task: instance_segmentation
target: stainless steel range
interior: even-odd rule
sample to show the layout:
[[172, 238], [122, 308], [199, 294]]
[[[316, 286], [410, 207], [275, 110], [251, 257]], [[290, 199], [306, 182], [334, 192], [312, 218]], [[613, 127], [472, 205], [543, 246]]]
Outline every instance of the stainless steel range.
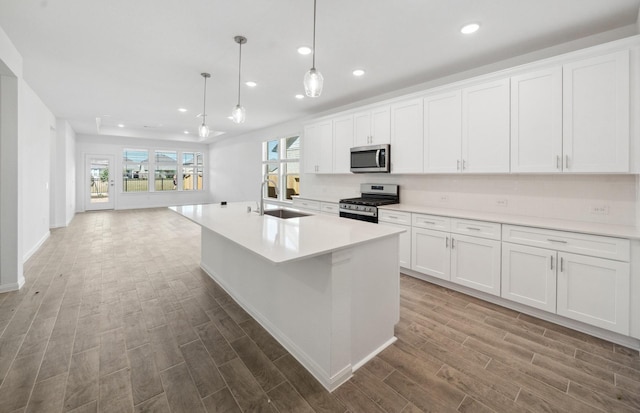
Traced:
[[361, 197], [355, 198], [343, 199], [339, 201], [339, 213], [340, 217], [355, 219], [374, 223], [378, 223], [378, 206], [393, 204], [399, 203], [399, 186], [395, 184], [361, 184]]

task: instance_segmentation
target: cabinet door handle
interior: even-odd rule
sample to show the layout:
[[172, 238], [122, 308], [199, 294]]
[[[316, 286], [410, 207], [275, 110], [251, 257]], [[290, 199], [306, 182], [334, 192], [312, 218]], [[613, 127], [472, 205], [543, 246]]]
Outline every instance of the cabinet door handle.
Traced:
[[445, 237], [445, 248], [448, 248], [449, 241], [449, 237], [447, 237], [449, 236]]
[[557, 155], [556, 158], [556, 167], [559, 171], [561, 168], [561, 159], [560, 155]]
[[460, 170], [460, 160], [457, 160], [457, 170]]
[[453, 237], [451, 237], [451, 249], [454, 249], [455, 248], [454, 241], [455, 241]]
[[554, 258], [552, 254], [550, 257], [550, 269], [553, 270], [553, 264]]
[[569, 155], [565, 155], [565, 168], [568, 169], [569, 169]]
[[480, 231], [482, 230], [480, 228], [470, 227], [469, 226], [465, 227], [469, 230]]
[[462, 170], [465, 170], [466, 168], [466, 160], [463, 159], [462, 162]]
[[547, 241], [552, 242], [558, 243], [567, 244], [568, 242], [564, 240], [548, 239], [547, 240]]
[[562, 256], [560, 259], [560, 272], [564, 272], [564, 260]]

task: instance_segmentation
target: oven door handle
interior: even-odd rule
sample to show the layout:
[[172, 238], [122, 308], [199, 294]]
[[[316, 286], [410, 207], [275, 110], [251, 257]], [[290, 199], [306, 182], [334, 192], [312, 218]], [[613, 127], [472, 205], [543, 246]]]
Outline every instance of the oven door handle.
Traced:
[[380, 158], [381, 150], [379, 149], [377, 150], [376, 151], [376, 157], [375, 155], [376, 161], [376, 167], [380, 168]]

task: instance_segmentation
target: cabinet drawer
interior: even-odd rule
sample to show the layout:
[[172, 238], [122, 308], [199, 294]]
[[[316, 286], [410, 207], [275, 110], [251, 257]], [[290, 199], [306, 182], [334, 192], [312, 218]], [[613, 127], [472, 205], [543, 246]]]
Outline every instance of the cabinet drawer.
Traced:
[[298, 198], [293, 200], [293, 206], [297, 208], [301, 208], [306, 209], [320, 211], [320, 202], [318, 201], [303, 199]]
[[337, 203], [334, 203], [322, 202], [320, 206], [321, 211], [324, 213], [339, 215], [339, 207]]
[[412, 219], [412, 225], [416, 227], [428, 229], [434, 229], [442, 231], [450, 231], [451, 225], [451, 219], [447, 217], [438, 216], [421, 214], [413, 214]]
[[378, 213], [378, 217], [379, 221], [394, 223], [406, 225], [411, 225], [411, 213], [395, 211], [379, 210]]
[[501, 224], [497, 223], [482, 221], [459, 219], [456, 218], [451, 220], [451, 232], [453, 233], [474, 236], [497, 240], [501, 240]]
[[629, 240], [625, 239], [569, 232], [508, 225], [503, 225], [503, 241], [573, 253], [617, 260], [628, 262], [630, 259], [630, 244]]

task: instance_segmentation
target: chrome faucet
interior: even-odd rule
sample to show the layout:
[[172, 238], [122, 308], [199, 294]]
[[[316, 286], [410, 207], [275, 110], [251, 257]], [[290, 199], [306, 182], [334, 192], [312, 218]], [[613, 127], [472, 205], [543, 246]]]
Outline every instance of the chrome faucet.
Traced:
[[264, 185], [269, 183], [269, 182], [273, 183], [275, 188], [276, 194], [277, 195], [279, 194], [279, 190], [276, 182], [269, 178], [269, 176], [268, 172], [266, 173], [265, 173], [264, 177], [261, 183], [261, 187], [260, 200], [259, 211], [258, 211], [260, 215], [264, 215]]

